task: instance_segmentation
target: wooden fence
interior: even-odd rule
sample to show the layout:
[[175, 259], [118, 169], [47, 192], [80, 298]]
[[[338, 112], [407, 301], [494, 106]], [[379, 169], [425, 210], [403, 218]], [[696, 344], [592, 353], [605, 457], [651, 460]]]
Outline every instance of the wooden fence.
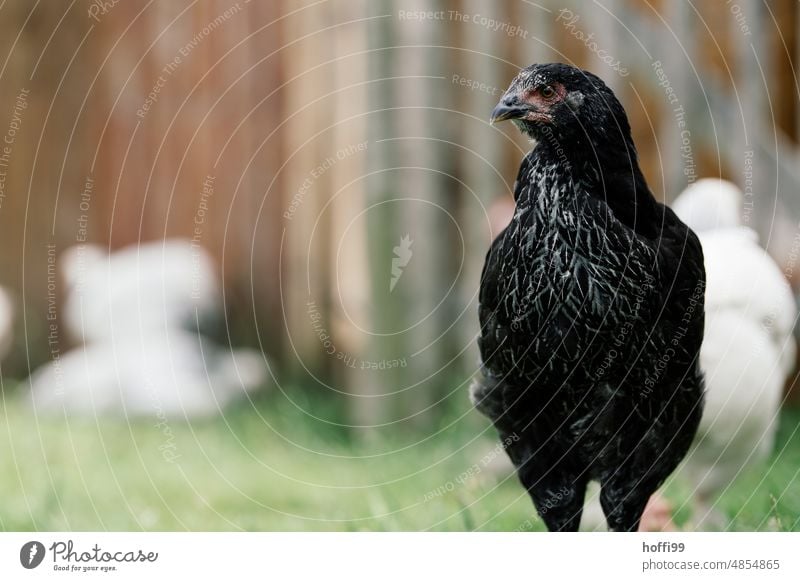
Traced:
[[57, 332], [48, 342], [47, 304], [58, 304], [61, 285], [53, 279], [52, 257], [83, 238], [114, 248], [167, 236], [185, 236], [210, 249], [220, 261], [232, 338], [262, 346], [289, 382], [327, 392], [349, 410], [354, 424], [377, 424], [411, 416], [425, 422], [444, 400], [464, 397], [464, 383], [475, 367], [476, 293], [482, 257], [492, 237], [492, 215], [508, 197], [519, 160], [529, 146], [512, 127], [489, 127], [487, 115], [518, 68], [535, 61], [563, 60], [594, 70], [616, 90], [629, 111], [645, 172], [656, 195], [669, 199], [696, 177], [720, 174], [744, 185], [750, 171], [754, 177], [752, 222], [788, 266], [800, 215], [800, 175], [797, 171], [798, 89], [792, 66], [796, 62], [798, 7], [792, 0], [768, 2], [591, 2], [440, 0], [318, 0], [312, 1], [180, 0], [50, 3], [7, 0], [0, 9], [0, 34], [2, 119], [17, 126], [0, 199], [1, 281], [17, 292], [24, 311], [16, 355], [3, 369], [19, 376], [70, 341]]

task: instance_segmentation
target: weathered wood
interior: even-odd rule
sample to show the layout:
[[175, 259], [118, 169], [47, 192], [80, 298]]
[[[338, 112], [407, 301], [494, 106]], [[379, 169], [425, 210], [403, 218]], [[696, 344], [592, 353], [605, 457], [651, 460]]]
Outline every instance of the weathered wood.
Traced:
[[[118, 4], [93, 19], [83, 4], [65, 14], [49, 4], [7, 0], [0, 9], [0, 63], [8, 56], [0, 86], [0, 133], [5, 132], [21, 88], [31, 89], [0, 203], [0, 240], [9, 251], [0, 254], [3, 282], [24, 295], [29, 323], [21, 363], [48, 355], [41, 314], [47, 305], [47, 243], [54, 243], [56, 255], [84, 232], [89, 240], [114, 247], [167, 236], [194, 236], [221, 261], [232, 336], [260, 343], [304, 384], [337, 391], [356, 425], [372, 425], [413, 416], [448, 394], [450, 376], [464, 377], [474, 368], [475, 289], [490, 234], [485, 209], [508, 196], [514, 173], [529, 144], [510, 126], [487, 126], [487, 114], [519, 66], [556, 59], [592, 68], [616, 88], [630, 113], [644, 170], [655, 192], [669, 200], [687, 183], [680, 125], [651, 62], [659, 59], [687, 117], [696, 176], [719, 174], [743, 182], [746, 152], [752, 148], [759, 200], [753, 222], [776, 255], [789, 257], [800, 212], [796, 140], [800, 122], [796, 70], [798, 7], [793, 1], [723, 3], [633, 2], [625, 0], [485, 3], [477, 0], [245, 2], [213, 0]], [[410, 233], [412, 256], [394, 287], [390, 288], [395, 247]], [[581, 35], [591, 33], [598, 46], [630, 66], [630, 76], [615, 75]], [[316, 304], [324, 331], [334, 339], [334, 354], [327, 353], [308, 311], [309, 295]], [[446, 11], [443, 18], [421, 22], [400, 19], [399, 10]], [[478, 14], [523, 31], [493, 30], [471, 18]], [[557, 17], [563, 7], [581, 16], [572, 29]], [[407, 366], [387, 370], [371, 369], [382, 361], [404, 359]], [[365, 149], [338, 159], [338, 152], [365, 142]], [[311, 174], [331, 157], [337, 161], [315, 177]], [[213, 196], [202, 192], [208, 177], [213, 176]], [[749, 134], [745, 144], [740, 103]], [[311, 185], [295, 198], [310, 175]]]

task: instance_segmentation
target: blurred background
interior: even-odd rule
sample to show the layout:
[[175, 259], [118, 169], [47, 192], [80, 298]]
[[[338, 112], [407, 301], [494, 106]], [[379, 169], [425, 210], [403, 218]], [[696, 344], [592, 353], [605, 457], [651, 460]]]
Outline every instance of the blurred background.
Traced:
[[[485, 251], [509, 215], [515, 171], [530, 145], [511, 125], [489, 126], [489, 113], [519, 68], [535, 62], [564, 61], [594, 71], [613, 88], [628, 111], [643, 169], [655, 196], [668, 202], [699, 177], [724, 177], [744, 191], [743, 223], [753, 229], [796, 290], [800, 241], [800, 114], [795, 66], [800, 52], [800, 7], [795, 0], [702, 2], [403, 0], [356, 1], [88, 0], [55, 3], [6, 0], [0, 4], [0, 134], [0, 282], [8, 293], [7, 352], [1, 366], [5, 432], [0, 438], [0, 526], [6, 529], [475, 529], [540, 530], [526, 497], [499, 459], [491, 428], [469, 408], [466, 389], [477, 368], [477, 288]], [[104, 253], [181, 238], [189, 252], [172, 265], [163, 254], [141, 256], [100, 276], [100, 298], [86, 293], [80, 312], [103, 301], [111, 280], [120, 294], [102, 316], [119, 320], [96, 361], [118, 361], [108, 372], [112, 391], [154, 355], [127, 348], [121, 336], [138, 325], [113, 313], [142, 312], [142, 297], [165, 295], [171, 272], [179, 281], [196, 276], [209, 285], [212, 306], [200, 313], [194, 289], [176, 291], [176, 304], [190, 307], [194, 336], [210, 338], [220, 353], [258, 354], [251, 380], [230, 408], [217, 396], [201, 418], [187, 422], [178, 397], [175, 414], [161, 413], [158, 405], [131, 406], [137, 390], [100, 410], [93, 390], [79, 393], [84, 413], [48, 412], [26, 403], [29, 376], [88, 344], [80, 325], [68, 321], [71, 283], [62, 257], [83, 242]], [[797, 476], [800, 442], [790, 388], [788, 383], [771, 468], [742, 476], [721, 502], [739, 529], [797, 528], [800, 509]], [[188, 349], [185, 359], [208, 372], [208, 352]], [[208, 262], [202, 276], [179, 268], [194, 260]], [[234, 357], [233, 377], [243, 384], [240, 358]], [[127, 353], [133, 360], [125, 372], [117, 359]], [[140, 273], [164, 272], [143, 284]], [[134, 332], [133, 345], [150, 341]], [[158, 301], [154, 311], [174, 308]]]

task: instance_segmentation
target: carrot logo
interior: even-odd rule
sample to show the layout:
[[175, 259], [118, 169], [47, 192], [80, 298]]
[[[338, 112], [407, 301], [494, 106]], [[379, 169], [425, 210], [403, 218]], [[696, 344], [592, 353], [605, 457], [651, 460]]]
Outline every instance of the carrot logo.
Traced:
[[389, 287], [392, 292], [403, 273], [403, 269], [407, 266], [413, 254], [410, 248], [413, 242], [408, 234], [401, 238], [399, 245], [393, 248], [394, 256], [392, 260], [391, 278]]
[[43, 544], [37, 541], [30, 541], [23, 545], [20, 551], [20, 561], [23, 567], [27, 569], [33, 569], [40, 565], [45, 555], [45, 548]]

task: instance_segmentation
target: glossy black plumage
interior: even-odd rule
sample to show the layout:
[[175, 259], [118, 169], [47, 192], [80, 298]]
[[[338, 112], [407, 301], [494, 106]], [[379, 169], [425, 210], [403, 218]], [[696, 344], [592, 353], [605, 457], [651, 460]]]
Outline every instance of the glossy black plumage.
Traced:
[[640, 171], [625, 112], [613, 94], [596, 75], [561, 64], [529, 66], [515, 79], [493, 114], [494, 119], [511, 119], [537, 143], [523, 160], [514, 189], [516, 211], [508, 227], [495, 239], [488, 253], [481, 278], [479, 314], [482, 370], [470, 394], [477, 408], [493, 421], [542, 519], [550, 530], [578, 530], [587, 481], [601, 481], [601, 503], [611, 530], [635, 530], [647, 501], [683, 458], [697, 429], [702, 409], [702, 380], [698, 359], [703, 331], [704, 266], [701, 247], [695, 234], [651, 194]]

